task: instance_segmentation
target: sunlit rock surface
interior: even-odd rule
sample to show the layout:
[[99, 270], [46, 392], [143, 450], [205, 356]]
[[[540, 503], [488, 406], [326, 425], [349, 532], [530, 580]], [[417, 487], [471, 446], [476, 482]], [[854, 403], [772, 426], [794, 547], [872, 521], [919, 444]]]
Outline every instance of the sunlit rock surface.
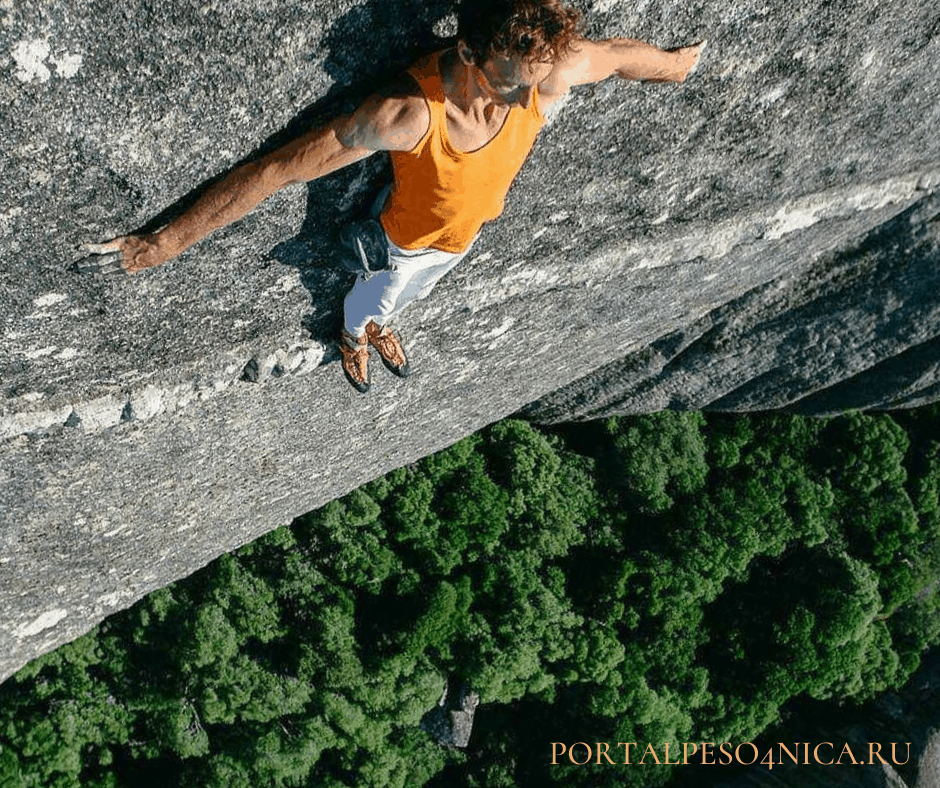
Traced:
[[[810, 246], [794, 252], [806, 260], [779, 256], [782, 244], [771, 255], [781, 265], [776, 277], [525, 407], [523, 414], [545, 424], [667, 409], [702, 409], [736, 411], [779, 409], [806, 415], [835, 414], [849, 409], [904, 408], [928, 404], [940, 398], [940, 199], [935, 194], [921, 199], [896, 217], [860, 235], [819, 253], [808, 232], [793, 240]], [[767, 251], [758, 247], [751, 250], [737, 249], [732, 258], [737, 266], [763, 265]], [[693, 300], [697, 282], [684, 295]], [[681, 282], [674, 289], [686, 290]]]
[[0, 605], [0, 676], [90, 628], [96, 621], [279, 524], [520, 409], [545, 421], [674, 407], [767, 408], [826, 413], [846, 407], [907, 406], [938, 397], [937, 188], [940, 184], [940, 31], [932, 5], [918, 2], [664, 3], [593, 2], [590, 35], [641, 37], [665, 47], [710, 39], [701, 68], [685, 86], [610, 82], [579, 89], [556, 112], [509, 196], [506, 214], [484, 232], [466, 263], [400, 322], [415, 372], [402, 382], [376, 364], [374, 393], [362, 398], [344, 381], [332, 342], [348, 280], [332, 260], [333, 233], [364, 206], [388, 172], [379, 156], [309, 187], [298, 184], [165, 266], [128, 279], [83, 278], [67, 269], [79, 244], [158, 225], [185, 206], [206, 182], [356, 102], [379, 75], [401, 67], [448, 34], [447, 2], [370, 1], [103, 2], [0, 0], [0, 323]]

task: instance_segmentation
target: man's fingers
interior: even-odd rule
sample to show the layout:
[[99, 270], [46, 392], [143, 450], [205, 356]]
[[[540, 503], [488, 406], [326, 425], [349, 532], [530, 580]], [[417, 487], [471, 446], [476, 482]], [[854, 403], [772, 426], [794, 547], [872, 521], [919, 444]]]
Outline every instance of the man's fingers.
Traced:
[[94, 273], [109, 274], [126, 273], [126, 271], [121, 263], [124, 255], [120, 252], [112, 252], [104, 254], [93, 254], [79, 260], [74, 263], [74, 269], [80, 273]]
[[701, 61], [702, 54], [709, 40], [705, 39], [700, 42], [690, 47], [696, 51], [696, 58], [688, 72], [688, 76], [696, 71]]
[[112, 252], [119, 252], [121, 247], [120, 239], [115, 239], [106, 243], [94, 244], [84, 244], [80, 245], [79, 249], [92, 255], [100, 255]]
[[74, 271], [87, 274], [111, 274], [128, 273], [122, 264], [124, 258], [125, 238], [119, 237], [103, 243], [90, 243], [82, 244], [79, 248], [88, 255], [73, 263]]
[[87, 259], [76, 262], [75, 269], [78, 273], [87, 274], [115, 274], [124, 272], [126, 270], [118, 262], [104, 263], [97, 261], [89, 262]]

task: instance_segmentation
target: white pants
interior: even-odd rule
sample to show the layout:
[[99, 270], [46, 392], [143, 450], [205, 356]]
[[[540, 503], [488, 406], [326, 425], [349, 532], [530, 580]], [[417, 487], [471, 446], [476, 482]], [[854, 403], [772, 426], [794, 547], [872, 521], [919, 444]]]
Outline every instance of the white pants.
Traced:
[[472, 244], [461, 253], [452, 253], [431, 248], [412, 250], [401, 249], [388, 238], [390, 269], [369, 276], [359, 275], [352, 289], [345, 299], [345, 331], [356, 338], [364, 335], [366, 325], [373, 319], [378, 326], [383, 326], [396, 317], [410, 304], [427, 296], [440, 279], [457, 265], [469, 252]]

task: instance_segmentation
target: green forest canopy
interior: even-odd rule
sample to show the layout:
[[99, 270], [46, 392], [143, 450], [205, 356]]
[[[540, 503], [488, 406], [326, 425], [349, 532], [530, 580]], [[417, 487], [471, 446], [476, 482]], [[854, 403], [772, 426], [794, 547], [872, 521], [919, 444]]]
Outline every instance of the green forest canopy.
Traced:
[[[33, 662], [0, 687], [0, 783], [11, 788], [183, 786], [488, 786], [640, 786], [666, 781], [670, 770], [550, 766], [551, 741], [746, 742], [778, 720], [783, 705], [798, 697], [864, 700], [906, 681], [940, 633], [936, 587], [940, 574], [940, 412], [934, 408], [894, 416], [853, 414], [833, 419], [665, 412], [543, 431], [516, 419], [499, 423], [411, 466], [399, 469], [149, 596], [80, 639]], [[482, 702], [469, 751], [444, 750], [417, 726], [440, 697], [447, 677], [478, 692]]]

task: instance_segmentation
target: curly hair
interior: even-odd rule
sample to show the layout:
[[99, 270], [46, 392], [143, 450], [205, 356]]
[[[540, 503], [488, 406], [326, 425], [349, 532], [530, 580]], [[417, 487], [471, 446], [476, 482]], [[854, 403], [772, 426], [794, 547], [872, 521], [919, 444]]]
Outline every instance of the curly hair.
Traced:
[[476, 66], [496, 56], [519, 57], [540, 62], [553, 63], [561, 59], [579, 37], [581, 15], [578, 10], [563, 6], [561, 0], [463, 0], [458, 11], [458, 24], [457, 37], [469, 46]]

